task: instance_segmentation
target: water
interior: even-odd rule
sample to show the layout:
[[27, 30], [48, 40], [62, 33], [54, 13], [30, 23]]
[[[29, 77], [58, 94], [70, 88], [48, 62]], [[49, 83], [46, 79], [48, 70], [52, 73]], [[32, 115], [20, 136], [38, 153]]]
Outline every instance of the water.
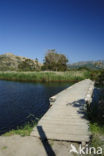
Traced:
[[62, 90], [66, 88], [71, 85], [68, 83], [29, 83], [5, 81], [0, 80], [0, 134], [1, 134], [9, 130], [18, 126], [19, 125], [23, 124], [28, 121], [32, 118], [32, 119], [36, 118], [40, 118], [49, 108], [49, 98]]

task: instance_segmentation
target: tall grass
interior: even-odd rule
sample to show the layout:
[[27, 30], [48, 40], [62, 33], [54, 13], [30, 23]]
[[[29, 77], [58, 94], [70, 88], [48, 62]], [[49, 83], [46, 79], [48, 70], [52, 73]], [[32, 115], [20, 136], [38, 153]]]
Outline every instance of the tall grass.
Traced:
[[25, 81], [29, 82], [27, 81], [34, 82], [59, 82], [63, 81], [61, 82], [74, 81], [79, 81], [90, 77], [90, 73], [87, 71], [76, 71], [60, 72], [50, 72], [46, 71], [48, 72], [0, 72], [0, 79], [3, 80], [21, 81]]

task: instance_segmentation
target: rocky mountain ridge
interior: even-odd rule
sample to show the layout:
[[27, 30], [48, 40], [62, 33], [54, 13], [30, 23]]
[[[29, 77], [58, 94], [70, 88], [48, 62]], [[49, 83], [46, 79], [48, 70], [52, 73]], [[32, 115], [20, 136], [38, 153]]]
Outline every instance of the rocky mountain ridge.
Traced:
[[104, 69], [104, 60], [100, 60], [96, 61], [82, 61], [74, 63], [69, 66], [72, 68], [81, 68], [85, 67], [89, 69]]

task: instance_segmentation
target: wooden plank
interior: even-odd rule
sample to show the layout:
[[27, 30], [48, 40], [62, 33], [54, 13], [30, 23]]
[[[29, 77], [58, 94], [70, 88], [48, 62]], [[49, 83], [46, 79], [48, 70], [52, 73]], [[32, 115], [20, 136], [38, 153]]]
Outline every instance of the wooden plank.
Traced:
[[41, 136], [40, 132], [39, 132], [38, 128], [35, 127], [30, 135], [42, 138], [57, 140], [71, 141], [80, 142], [88, 142], [90, 138], [91, 133], [89, 131], [89, 124], [88, 120], [85, 119], [84, 114], [84, 110], [85, 100], [89, 93], [91, 98], [93, 92], [94, 91], [92, 91], [94, 87], [93, 88], [94, 83], [90, 80], [87, 79], [77, 83], [61, 92], [56, 95], [55, 94], [55, 99], [54, 103], [50, 109], [48, 111], [41, 119], [39, 122], [37, 127], [41, 127], [41, 128], [45, 135]]
[[[52, 133], [59, 133], [63, 134], [64, 137], [64, 134], [75, 134], [76, 135], [77, 134], [82, 135], [86, 134], [85, 135], [91, 134], [90, 133], [87, 128], [85, 129], [86, 128], [81, 128], [77, 127], [76, 129], [73, 129], [73, 127], [68, 127], [67, 125], [66, 130], [65, 130], [64, 126], [63, 129], [61, 125], [61, 127], [56, 127], [52, 126], [54, 127], [42, 126], [45, 128], [43, 129], [45, 133], [51, 132]], [[33, 130], [36, 131], [38, 130]]]
[[70, 121], [64, 122], [66, 121], [63, 122], [59, 120], [58, 121], [54, 120], [55, 121], [49, 120], [51, 121], [43, 120], [41, 121], [43, 122], [39, 122], [39, 125], [44, 125], [45, 124], [50, 126], [54, 124], [55, 125], [59, 125], [68, 126], [66, 125], [70, 126], [74, 125], [72, 126], [75, 127], [79, 126], [82, 127], [80, 126], [89, 127], [88, 123], [82, 122], [74, 122], [76, 121], [72, 122], [68, 122]]
[[[70, 121], [74, 120], [72, 121], [77, 120], [79, 122], [81, 121], [79, 120], [87, 122], [87, 120], [83, 119], [85, 118], [71, 116], [67, 117], [67, 116], [62, 117], [64, 116], [53, 116], [55, 115], [52, 116], [44, 117], [43, 120], [49, 120], [47, 119], [52, 120], [50, 119], [54, 120], [62, 120], [60, 121], [64, 120], [62, 121], [66, 120], [69, 121], [72, 120]], [[56, 119], [54, 119], [54, 118], [55, 118]]]
[[90, 136], [88, 135], [78, 135], [80, 134], [76, 135], [68, 134], [64, 134], [64, 137], [63, 134], [57, 133], [52, 133], [48, 132], [46, 135], [46, 137], [43, 135], [40, 136], [37, 131], [37, 133], [36, 134], [35, 130], [33, 133], [32, 131], [32, 136], [38, 137], [44, 140], [45, 139], [56, 140], [69, 141], [82, 142], [82, 141], [89, 142]]

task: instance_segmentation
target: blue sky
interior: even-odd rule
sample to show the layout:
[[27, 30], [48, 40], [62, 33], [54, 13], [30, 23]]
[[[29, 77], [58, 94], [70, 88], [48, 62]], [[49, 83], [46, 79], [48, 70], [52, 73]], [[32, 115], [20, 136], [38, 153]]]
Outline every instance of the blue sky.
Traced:
[[69, 58], [70, 63], [77, 62], [77, 61], [94, 60], [104, 59], [104, 0], [0, 0], [0, 54], [7, 53], [5, 52], [10, 52], [20, 56], [23, 56], [35, 59], [37, 57], [41, 63], [47, 50], [48, 49], [53, 49], [55, 48], [58, 52], [63, 53]]

